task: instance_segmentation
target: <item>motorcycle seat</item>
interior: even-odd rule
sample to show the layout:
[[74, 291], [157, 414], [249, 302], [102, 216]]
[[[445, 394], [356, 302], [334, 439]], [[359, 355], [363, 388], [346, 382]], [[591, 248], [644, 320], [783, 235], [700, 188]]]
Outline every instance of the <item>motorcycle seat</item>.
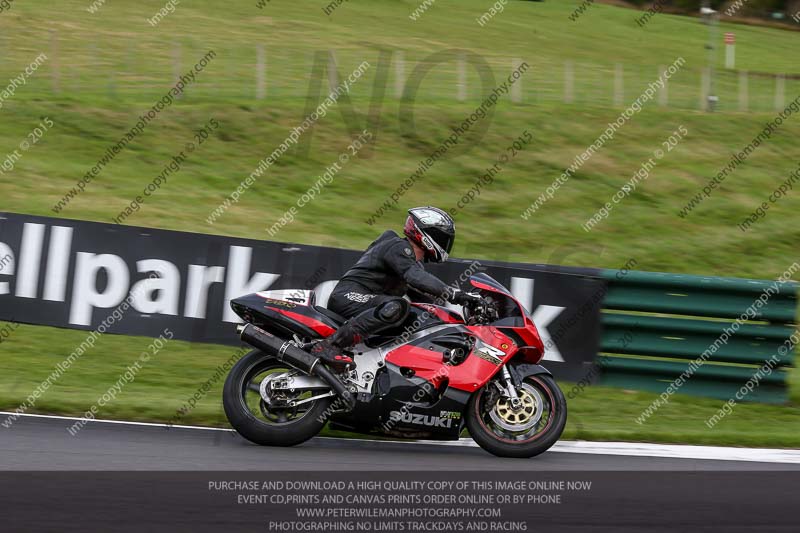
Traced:
[[314, 306], [314, 309], [332, 320], [340, 327], [347, 319], [336, 313], [324, 307], [316, 305], [318, 306]]

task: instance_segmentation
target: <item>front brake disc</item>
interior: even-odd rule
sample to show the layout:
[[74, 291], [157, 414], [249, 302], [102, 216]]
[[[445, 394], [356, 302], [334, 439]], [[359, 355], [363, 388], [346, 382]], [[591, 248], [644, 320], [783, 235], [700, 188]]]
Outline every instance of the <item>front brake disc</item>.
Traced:
[[505, 397], [499, 397], [489, 413], [490, 418], [496, 425], [505, 430], [517, 433], [527, 431], [538, 423], [542, 416], [543, 399], [537, 390], [531, 385], [527, 383], [523, 383], [518, 392], [521, 402], [521, 406], [515, 410], [511, 405], [511, 402]]

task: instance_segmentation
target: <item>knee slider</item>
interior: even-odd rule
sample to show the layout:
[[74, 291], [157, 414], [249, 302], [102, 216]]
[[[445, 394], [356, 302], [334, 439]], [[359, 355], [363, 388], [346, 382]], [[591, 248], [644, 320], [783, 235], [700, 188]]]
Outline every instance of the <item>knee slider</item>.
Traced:
[[376, 316], [382, 321], [387, 324], [395, 324], [405, 319], [409, 309], [408, 302], [402, 298], [384, 303], [376, 309]]

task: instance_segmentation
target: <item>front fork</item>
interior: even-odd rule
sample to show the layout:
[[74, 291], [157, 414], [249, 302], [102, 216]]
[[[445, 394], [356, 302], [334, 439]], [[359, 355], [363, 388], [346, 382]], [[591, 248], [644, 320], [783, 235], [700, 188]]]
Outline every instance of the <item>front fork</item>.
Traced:
[[504, 395], [508, 397], [512, 408], [517, 409], [521, 408], [522, 403], [517, 392], [517, 386], [507, 366], [503, 366], [501, 373], [501, 380], [503, 384], [502, 391]]

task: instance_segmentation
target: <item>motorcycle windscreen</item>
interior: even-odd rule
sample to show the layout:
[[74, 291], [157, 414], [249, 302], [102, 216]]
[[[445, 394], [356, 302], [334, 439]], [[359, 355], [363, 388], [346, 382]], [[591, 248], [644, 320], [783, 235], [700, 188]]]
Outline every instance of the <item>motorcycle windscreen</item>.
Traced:
[[470, 283], [476, 288], [494, 293], [493, 299], [500, 304], [498, 311], [500, 320], [492, 324], [497, 326], [518, 327], [527, 327], [530, 317], [522, 305], [514, 297], [509, 290], [486, 273], [476, 273], [470, 277]]
[[491, 324], [496, 327], [507, 328], [516, 335], [524, 346], [518, 348], [530, 347], [535, 349], [539, 358], [544, 354], [544, 346], [531, 316], [508, 289], [484, 272], [474, 274], [470, 278], [470, 283], [475, 287], [496, 294], [500, 304], [499, 313], [499, 319]]

